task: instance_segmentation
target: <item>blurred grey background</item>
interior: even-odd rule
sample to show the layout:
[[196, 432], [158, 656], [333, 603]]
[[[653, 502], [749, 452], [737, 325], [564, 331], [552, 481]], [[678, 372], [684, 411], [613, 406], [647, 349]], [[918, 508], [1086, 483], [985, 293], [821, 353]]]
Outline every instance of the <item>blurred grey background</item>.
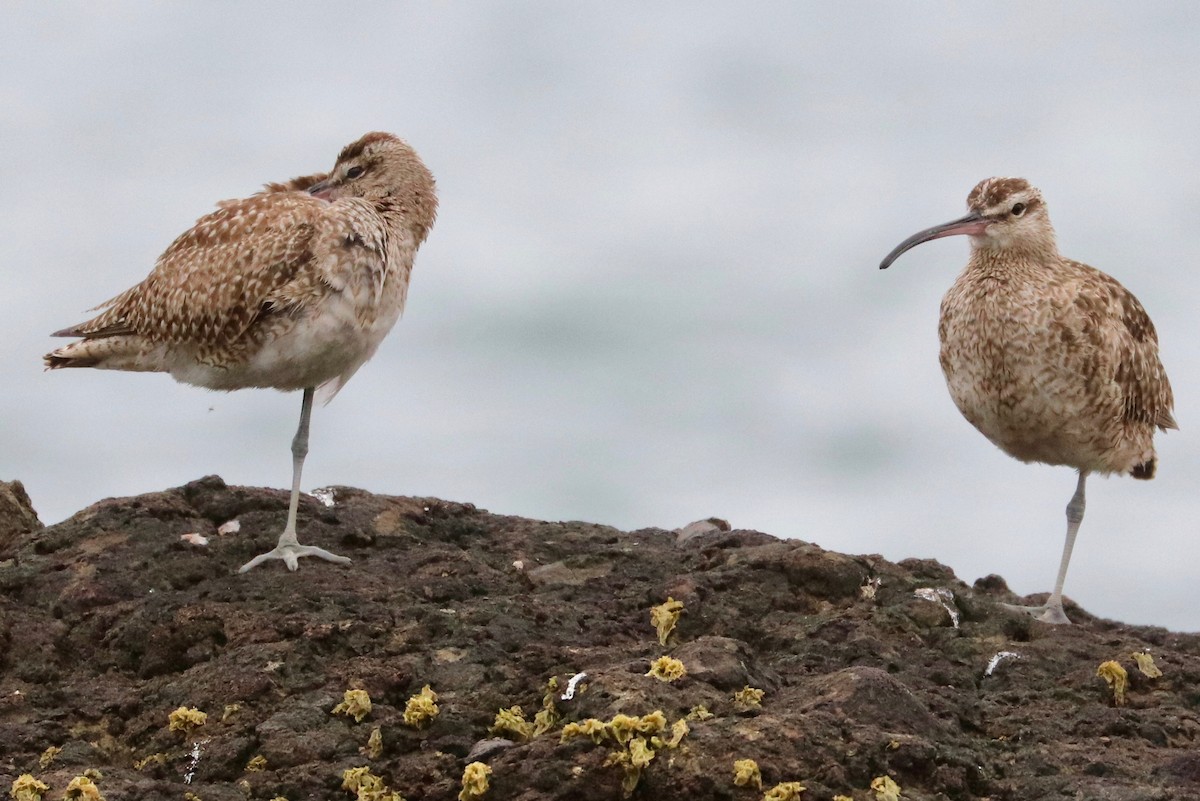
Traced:
[[841, 3], [784, 1], [769, 3], [5, 3], [0, 34], [0, 267], [3, 271], [0, 418], [0, 477], [23, 479], [44, 522], [56, 522], [100, 498], [149, 492], [217, 472], [231, 483], [287, 487], [300, 396], [265, 391], [213, 394], [152, 374], [41, 371], [49, 332], [84, 319], [86, 310], [142, 279], [166, 245], [220, 199], [251, 194], [263, 182], [330, 168], [339, 149], [370, 129], [392, 130], [415, 145], [440, 181], [441, 216], [416, 265], [406, 314], [376, 356], [314, 421], [304, 487], [347, 483], [383, 493], [440, 496], [520, 516], [672, 528], [705, 516], [842, 551], [940, 559], [966, 580], [998, 572], [1021, 594], [1052, 589], [1074, 477], [1069, 469], [1022, 465], [1003, 455], [959, 417], [936, 364], [938, 301], [968, 257], [962, 237], [924, 245], [881, 274], [878, 260], [914, 230], [961, 216], [971, 186], [988, 175], [1024, 175], [1046, 193], [1063, 253], [1111, 272], [1139, 296], [1158, 325], [1182, 431], [1161, 438], [1158, 480], [1095, 479], [1065, 592], [1095, 614], [1188, 630], [1200, 629], [1193, 585], [1196, 556], [1200, 355], [1195, 333], [1200, 207], [1200, 5], [1192, 3]]

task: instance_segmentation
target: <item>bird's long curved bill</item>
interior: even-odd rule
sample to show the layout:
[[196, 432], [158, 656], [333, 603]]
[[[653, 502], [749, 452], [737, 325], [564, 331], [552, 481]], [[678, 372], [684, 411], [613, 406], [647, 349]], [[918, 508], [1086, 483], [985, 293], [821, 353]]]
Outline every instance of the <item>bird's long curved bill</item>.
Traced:
[[326, 177], [326, 179], [312, 185], [305, 190], [311, 195], [320, 199], [328, 201], [332, 200], [333, 190], [334, 188], [332, 179]]
[[990, 221], [975, 211], [959, 219], [923, 230], [907, 238], [892, 250], [883, 260], [880, 265], [880, 269], [886, 269], [903, 253], [919, 244], [939, 238], [955, 235], [980, 235], [985, 231]]

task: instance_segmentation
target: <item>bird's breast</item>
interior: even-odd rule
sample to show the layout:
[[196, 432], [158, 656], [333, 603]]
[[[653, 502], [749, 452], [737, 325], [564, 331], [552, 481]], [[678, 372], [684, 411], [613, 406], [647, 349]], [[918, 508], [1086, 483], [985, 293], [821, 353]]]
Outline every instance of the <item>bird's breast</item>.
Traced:
[[402, 314], [406, 299], [413, 254], [400, 251], [387, 254], [386, 259], [366, 258], [356, 261], [344, 260], [326, 272], [331, 278], [322, 297], [304, 309], [268, 340], [253, 361], [268, 370], [278, 365], [295, 365], [304, 374], [287, 377], [298, 387], [319, 385], [337, 376], [351, 373], [371, 357]]
[[205, 365], [183, 353], [170, 371], [179, 380], [221, 390], [252, 386], [292, 390], [319, 386], [340, 376], [347, 378], [371, 357], [399, 318], [404, 307], [415, 248], [405, 249], [402, 241], [382, 252], [357, 246], [341, 248], [319, 259], [314, 265], [317, 275], [297, 297], [296, 307], [266, 317], [252, 336], [255, 344], [247, 350], [243, 359], [216, 367]]
[[1088, 378], [1073, 367], [1064, 345], [1055, 299], [1042, 288], [994, 279], [959, 279], [943, 300], [939, 330], [940, 361], [950, 395], [965, 418], [998, 447], [1020, 460], [1076, 465], [1081, 448], [1090, 435], [1084, 407]]

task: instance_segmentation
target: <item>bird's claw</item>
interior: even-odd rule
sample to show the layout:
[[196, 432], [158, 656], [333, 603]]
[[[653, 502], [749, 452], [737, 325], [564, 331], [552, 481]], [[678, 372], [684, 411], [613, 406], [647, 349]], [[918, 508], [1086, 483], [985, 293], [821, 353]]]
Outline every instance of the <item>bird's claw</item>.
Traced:
[[278, 559], [283, 560], [289, 571], [297, 571], [299, 558], [311, 556], [338, 564], [350, 564], [352, 559], [335, 554], [320, 547], [288, 543], [278, 545], [270, 551], [259, 555], [250, 560], [239, 569], [239, 573], [245, 573], [262, 563], [269, 560]]
[[1056, 625], [1070, 625], [1071, 621], [1066, 615], [1061, 605], [1028, 606], [1004, 603], [1003, 607], [1010, 611], [1025, 613], [1045, 623]]

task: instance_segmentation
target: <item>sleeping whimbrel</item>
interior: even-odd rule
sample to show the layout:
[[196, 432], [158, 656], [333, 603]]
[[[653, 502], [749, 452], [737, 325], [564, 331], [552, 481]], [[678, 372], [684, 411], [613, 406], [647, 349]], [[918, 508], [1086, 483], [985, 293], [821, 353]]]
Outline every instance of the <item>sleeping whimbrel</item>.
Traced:
[[1156, 430], [1175, 429], [1172, 390], [1159, 358], [1156, 330], [1140, 302], [1113, 278], [1089, 266], [1060, 256], [1042, 193], [1020, 178], [990, 178], [979, 183], [969, 195], [967, 216], [920, 232], [900, 243], [879, 265], [885, 270], [904, 252], [923, 242], [956, 234], [968, 235], [972, 247], [969, 262], [942, 301], [939, 329], [941, 365], [952, 399], [968, 421], [1003, 451], [1022, 461], [1074, 467], [1079, 472], [1076, 491], [1067, 507], [1067, 535], [1054, 590], [1042, 607], [1017, 607], [1051, 623], [1069, 623], [1062, 606], [1062, 590], [1074, 543], [1084, 513], [1086, 477], [1091, 473], [1127, 473], [1138, 479], [1153, 479], [1157, 462], [1153, 442]]
[[292, 443], [293, 477], [287, 521], [276, 547], [241, 566], [242, 573], [269, 559], [281, 559], [293, 571], [300, 557], [313, 556], [345, 565], [349, 559], [297, 541], [296, 523], [302, 467], [307, 452], [309, 423], [316, 388], [329, 400], [373, 354], [402, 312], [415, 254], [434, 223], [437, 204], [434, 179], [412, 147], [390, 133], [370, 132], [342, 150], [331, 172], [270, 184], [250, 198], [222, 202], [168, 247], [147, 279], [98, 307], [100, 316], [54, 334], [82, 338], [45, 356], [47, 368], [77, 367], [170, 373], [177, 381], [222, 391], [252, 387], [303, 391], [299, 426]]

